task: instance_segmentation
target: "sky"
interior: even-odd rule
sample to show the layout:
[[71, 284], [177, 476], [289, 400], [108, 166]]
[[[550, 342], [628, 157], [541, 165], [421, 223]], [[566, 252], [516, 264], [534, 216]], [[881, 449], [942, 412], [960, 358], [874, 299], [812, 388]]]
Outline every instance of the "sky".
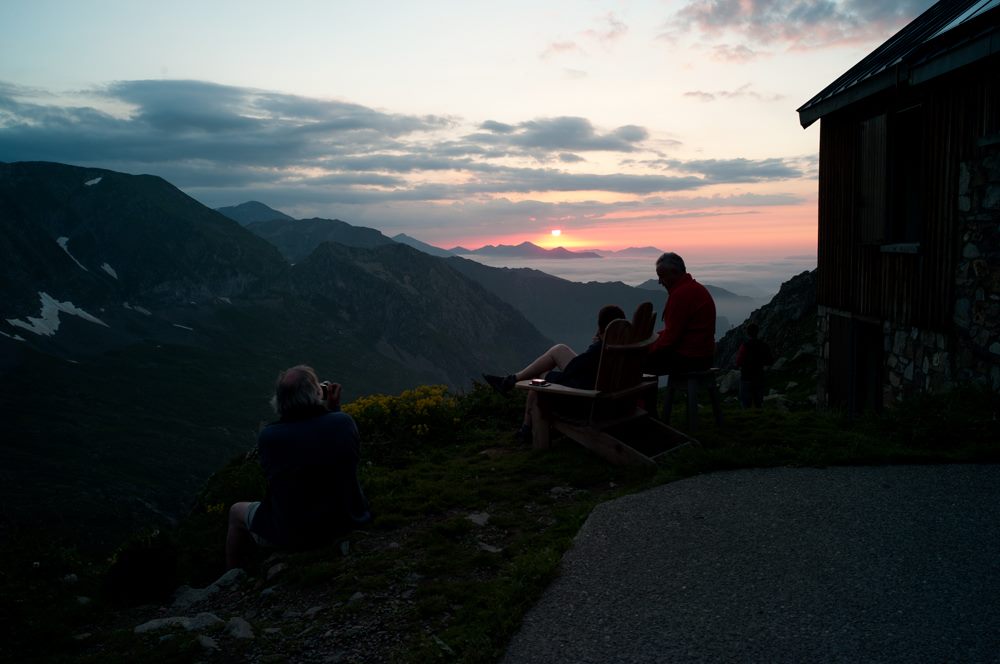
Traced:
[[170, 2], [7, 0], [0, 4], [0, 161], [44, 160], [159, 175], [211, 208], [257, 200], [296, 217], [335, 218], [447, 247], [533, 241], [539, 245], [610, 249], [653, 245], [701, 261], [815, 255], [819, 123], [802, 130], [795, 110], [934, 2], [930, 0], [728, 0], [457, 2], [180, 0]]

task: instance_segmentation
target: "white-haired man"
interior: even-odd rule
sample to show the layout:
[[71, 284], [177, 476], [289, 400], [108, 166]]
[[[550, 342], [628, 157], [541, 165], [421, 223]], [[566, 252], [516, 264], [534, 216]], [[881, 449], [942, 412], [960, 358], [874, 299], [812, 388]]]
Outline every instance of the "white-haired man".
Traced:
[[360, 446], [360, 436], [352, 417], [340, 411], [341, 385], [334, 383], [321, 383], [312, 367], [299, 365], [282, 372], [278, 378], [272, 404], [280, 419], [261, 430], [258, 439], [259, 458], [267, 483], [267, 493], [261, 502], [237, 502], [230, 508], [226, 550], [227, 568], [242, 567], [255, 545], [284, 548], [301, 548], [323, 544], [371, 520], [368, 502], [362, 491], [357, 476]]
[[647, 373], [662, 375], [707, 370], [714, 364], [716, 309], [713, 298], [706, 288], [688, 275], [683, 259], [675, 253], [668, 252], [661, 255], [656, 262], [656, 271], [659, 283], [668, 291], [668, 297], [663, 314], [664, 327], [650, 348], [644, 368]]

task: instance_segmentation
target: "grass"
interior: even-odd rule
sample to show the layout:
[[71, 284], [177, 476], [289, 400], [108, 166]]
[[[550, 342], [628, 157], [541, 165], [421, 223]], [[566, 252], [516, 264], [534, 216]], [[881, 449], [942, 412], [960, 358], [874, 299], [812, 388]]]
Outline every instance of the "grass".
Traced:
[[[715, 427], [708, 412], [702, 413], [701, 447], [679, 450], [652, 472], [612, 467], [569, 441], [541, 453], [513, 443], [510, 434], [519, 418], [519, 402], [479, 389], [458, 398], [442, 394], [379, 401], [393, 416], [380, 420], [358, 413], [367, 444], [361, 475], [377, 519], [370, 529], [350, 537], [350, 554], [343, 555], [339, 546], [279, 556], [287, 566], [271, 599], [262, 598], [267, 572], [277, 559], [259, 559], [244, 592], [230, 600], [220, 618], [235, 614], [256, 615], [257, 628], [278, 624], [282, 638], [261, 635], [250, 643], [232, 643], [225, 654], [235, 658], [263, 658], [292, 653], [305, 658], [328, 651], [343, 651], [347, 661], [496, 662], [523, 617], [558, 572], [559, 561], [594, 505], [604, 500], [701, 473], [750, 467], [1000, 461], [1000, 396], [969, 387], [950, 394], [917, 399], [881, 416], [851, 420], [801, 404], [749, 412], [726, 404], [724, 425]], [[16, 655], [40, 646], [52, 657], [88, 661], [185, 661], [202, 653], [191, 634], [181, 633], [164, 645], [156, 635], [133, 635], [130, 629], [157, 612], [115, 607], [101, 585], [107, 581], [107, 562], [84, 562], [67, 546], [51, 548], [41, 540], [22, 539], [4, 550], [0, 622], [15, 629], [3, 646]], [[134, 538], [118, 552], [117, 560], [153, 549], [175, 551], [176, 581], [202, 586], [221, 572], [226, 509], [235, 500], [259, 497], [263, 484], [255, 460], [239, 457], [218, 472], [201, 493], [190, 516], [171, 532]], [[82, 609], [74, 599], [83, 587], [96, 601]], [[324, 607], [319, 619], [295, 617], [313, 605]], [[489, 513], [486, 525], [476, 525], [468, 515]], [[70, 572], [81, 579], [70, 588], [63, 579]], [[93, 635], [79, 642], [71, 637], [82, 632]], [[25, 569], [43, 570], [25, 578]]]

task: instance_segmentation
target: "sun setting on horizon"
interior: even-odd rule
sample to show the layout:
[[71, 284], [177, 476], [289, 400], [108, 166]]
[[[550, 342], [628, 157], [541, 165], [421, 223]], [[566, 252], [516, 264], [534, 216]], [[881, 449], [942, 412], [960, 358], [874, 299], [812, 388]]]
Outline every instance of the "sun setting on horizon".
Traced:
[[[532, 242], [547, 248], [618, 250], [638, 245], [738, 259], [816, 252], [818, 125], [803, 131], [793, 110], [931, 4], [932, 0], [808, 1], [825, 11], [801, 12], [798, 3], [729, 3], [689, 0], [588, 5], [512, 2], [499, 14], [469, 3], [446, 24], [424, 24], [422, 6], [391, 2], [392, 10], [338, 3], [288, 3], [301, 10], [277, 12], [252, 4], [240, 8], [244, 30], [189, 32], [189, 25], [226, 26], [232, 20], [226, 3], [182, 2], [186, 11], [167, 11], [154, 4], [124, 14], [103, 2], [74, 17], [53, 10], [59, 3], [0, 3], [0, 149], [5, 161], [48, 160], [162, 177], [213, 209], [257, 200], [293, 218], [335, 219], [443, 247]], [[294, 34], [300, 48], [243, 52], [247, 40], [267, 41], [273, 33]], [[183, 45], [172, 36], [189, 33]]]

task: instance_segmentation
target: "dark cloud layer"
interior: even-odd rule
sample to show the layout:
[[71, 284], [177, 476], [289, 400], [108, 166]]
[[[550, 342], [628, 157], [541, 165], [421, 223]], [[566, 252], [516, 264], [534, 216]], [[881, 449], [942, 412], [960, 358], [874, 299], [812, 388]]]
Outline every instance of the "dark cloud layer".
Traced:
[[674, 15], [667, 27], [668, 37], [693, 31], [709, 37], [734, 36], [742, 43], [722, 46], [717, 55], [738, 60], [750, 59], [756, 55], [757, 45], [781, 45], [791, 48], [811, 48], [862, 41], [885, 36], [934, 4], [934, 0], [691, 0]]
[[647, 197], [693, 191], [708, 185], [803, 178], [802, 165], [782, 159], [746, 160], [625, 160], [636, 166], [657, 169], [652, 173], [580, 173], [592, 153], [649, 154], [655, 145], [646, 129], [633, 124], [602, 130], [583, 117], [542, 118], [513, 123], [487, 119], [474, 133], [455, 137], [456, 121], [450, 118], [389, 113], [354, 104], [195, 81], [119, 81], [92, 92], [122, 111], [112, 112], [88, 106], [57, 104], [53, 94], [0, 83], [0, 161], [46, 160], [157, 174], [212, 204], [231, 204], [254, 198], [284, 204], [290, 199], [362, 206], [390, 205], [401, 202], [461, 202], [546, 192], [611, 192], [628, 196]]

